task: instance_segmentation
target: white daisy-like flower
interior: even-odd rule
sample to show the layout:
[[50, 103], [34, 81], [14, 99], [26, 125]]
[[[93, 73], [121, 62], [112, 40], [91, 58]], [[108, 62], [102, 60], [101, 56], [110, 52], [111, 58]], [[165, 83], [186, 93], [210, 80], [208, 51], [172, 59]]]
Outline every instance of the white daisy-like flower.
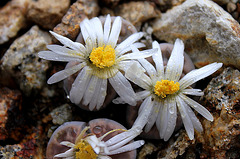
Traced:
[[[152, 56], [155, 66], [155, 67], [145, 59], [139, 59], [140, 65], [134, 63], [126, 72], [126, 77], [145, 90], [137, 93], [140, 99], [144, 99], [139, 109], [138, 116], [133, 126], [138, 126], [145, 127], [145, 132], [149, 131], [155, 123], [159, 132], [160, 137], [166, 141], [170, 138], [176, 125], [177, 111], [179, 111], [186, 131], [190, 139], [194, 139], [194, 129], [201, 132], [203, 129], [201, 124], [191, 108], [195, 109], [199, 113], [209, 121], [213, 121], [213, 117], [209, 111], [201, 105], [187, 96], [188, 95], [202, 96], [203, 92], [199, 89], [190, 88], [192, 84], [210, 75], [222, 67], [222, 63], [213, 63], [198, 69], [193, 70], [180, 79], [182, 73], [184, 61], [184, 43], [179, 39], [177, 39], [166, 67], [164, 68], [161, 50], [159, 44], [155, 41], [152, 45], [153, 48], [158, 48], [158, 52]], [[123, 102], [121, 98], [117, 98], [114, 102]], [[133, 47], [135, 53], [138, 49]]]
[[137, 42], [144, 34], [141, 32], [133, 34], [119, 44], [117, 44], [118, 39], [121, 29], [122, 22], [120, 17], [116, 17], [112, 25], [110, 15], [108, 15], [103, 26], [100, 20], [96, 17], [90, 20], [86, 19], [81, 22], [80, 25], [82, 35], [85, 42], [85, 46], [79, 42], [74, 42], [67, 38], [50, 31], [53, 36], [61, 42], [65, 46], [53, 45], [48, 45], [47, 48], [52, 51], [42, 51], [38, 53], [39, 57], [47, 60], [69, 62], [73, 61], [78, 62], [78, 64], [56, 73], [48, 79], [47, 83], [52, 84], [60, 81], [70, 76], [79, 71], [80, 71], [72, 85], [69, 95], [71, 101], [77, 105], [81, 102], [84, 105], [89, 105], [89, 110], [100, 109], [106, 97], [107, 84], [108, 80], [109, 82], [120, 97], [128, 103], [132, 105], [136, 105], [136, 95], [129, 81], [124, 76], [120, 70], [125, 71], [128, 67], [135, 59], [144, 58], [152, 55], [155, 50], [146, 50], [140, 53], [138, 52], [134, 52], [126, 54], [127, 52], [131, 51], [131, 45], [140, 48], [145, 46], [144, 44]]
[[[133, 128], [129, 130], [119, 129], [115, 129], [111, 131], [108, 132], [102, 136], [98, 138], [94, 135], [95, 134], [84, 137], [85, 132], [89, 129], [89, 127], [85, 127], [76, 139], [75, 144], [68, 141], [62, 141], [60, 144], [68, 147], [71, 148], [63, 153], [55, 155], [54, 158], [59, 157], [67, 159], [111, 159], [111, 155], [121, 154], [122, 153], [134, 150], [140, 147], [144, 144], [144, 140], [133, 141], [135, 142], [129, 142], [132, 140], [142, 132], [141, 128], [137, 127]], [[102, 140], [109, 134], [116, 131], [125, 131], [119, 134], [118, 134], [106, 141]]]

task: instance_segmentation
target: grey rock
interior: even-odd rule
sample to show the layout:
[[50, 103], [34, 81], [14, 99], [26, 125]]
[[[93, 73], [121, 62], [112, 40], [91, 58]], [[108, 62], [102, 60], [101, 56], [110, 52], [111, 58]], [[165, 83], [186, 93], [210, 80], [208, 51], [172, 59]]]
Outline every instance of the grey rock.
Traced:
[[211, 1], [207, 0], [187, 0], [181, 5], [175, 7], [167, 12], [163, 14], [161, 18], [157, 19], [153, 22], [153, 34], [160, 40], [164, 40], [172, 43], [178, 38], [182, 39], [185, 44], [185, 50], [193, 60], [194, 64], [198, 67], [217, 61], [222, 62], [226, 65], [232, 65], [240, 69], [240, 46], [240, 27], [239, 23], [232, 18], [232, 16], [215, 3]]
[[195, 144], [195, 138], [194, 140], [190, 140], [185, 130], [181, 130], [180, 129], [179, 134], [176, 135], [177, 139], [173, 141], [173, 140], [168, 142], [168, 146], [164, 149], [159, 152], [162, 155], [157, 159], [174, 159], [184, 154], [191, 145]]
[[[16, 82], [25, 95], [29, 96], [33, 93], [37, 93], [43, 86], [46, 82], [46, 71], [49, 67], [49, 61], [43, 60], [39, 58], [37, 54], [39, 51], [46, 50], [46, 45], [51, 43], [51, 38], [49, 34], [40, 30], [37, 26], [33, 26], [29, 31], [19, 38], [14, 41], [1, 60], [2, 64], [0, 68], [2, 77], [1, 78], [10, 76], [14, 78]], [[9, 79], [4, 79], [7, 80]]]
[[72, 117], [72, 111], [70, 105], [66, 104], [63, 105], [56, 108], [52, 111], [51, 111], [50, 115], [51, 115], [53, 119], [52, 122], [55, 124], [61, 125], [66, 122], [69, 121], [71, 121]]

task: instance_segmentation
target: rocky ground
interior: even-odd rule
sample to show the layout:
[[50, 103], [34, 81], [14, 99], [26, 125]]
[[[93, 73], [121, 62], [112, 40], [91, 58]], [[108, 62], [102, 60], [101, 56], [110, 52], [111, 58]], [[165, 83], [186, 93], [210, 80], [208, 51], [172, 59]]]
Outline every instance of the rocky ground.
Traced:
[[191, 58], [196, 68], [198, 68], [215, 61], [224, 63], [224, 67], [212, 76], [198, 82], [195, 87], [204, 90], [204, 96], [196, 100], [207, 108], [214, 115], [214, 121], [210, 122], [198, 115], [204, 129], [202, 133], [195, 131], [195, 139], [190, 141], [183, 127], [175, 133], [168, 142], [146, 139], [146, 144], [138, 150], [138, 159], [151, 158], [229, 158], [236, 159], [240, 157], [240, 73], [240, 24], [240, 1], [236, 0], [143, 0], [136, 1], [118, 0], [17, 0], [7, 1], [1, 0], [0, 5], [0, 104], [0, 157], [20, 159], [31, 158], [38, 159], [45, 158], [46, 145], [52, 133], [57, 127], [65, 122], [74, 120], [87, 122], [97, 118], [107, 118], [117, 121], [127, 127], [127, 120], [122, 117], [127, 115], [127, 105], [115, 105], [111, 103], [103, 110], [92, 112], [83, 110], [71, 103], [64, 92], [62, 82], [48, 86], [46, 81], [51, 75], [65, 67], [65, 63], [45, 61], [38, 57], [37, 53], [42, 50], [47, 50], [45, 45], [58, 42], [47, 31], [52, 30], [73, 40], [77, 38], [79, 31], [79, 23], [86, 17], [90, 18], [103, 15], [120, 16], [132, 23], [138, 30], [146, 33], [141, 41], [150, 47], [153, 40], [172, 43], [178, 38], [183, 39], [185, 46], [185, 51]]

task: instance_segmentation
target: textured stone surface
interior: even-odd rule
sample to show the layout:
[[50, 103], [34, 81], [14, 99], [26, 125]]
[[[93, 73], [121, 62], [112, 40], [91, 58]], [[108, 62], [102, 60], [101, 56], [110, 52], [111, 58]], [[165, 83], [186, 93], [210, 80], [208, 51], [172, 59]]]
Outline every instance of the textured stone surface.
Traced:
[[212, 79], [211, 83], [209, 83], [208, 87], [204, 90], [205, 92], [204, 100], [206, 104], [211, 106], [213, 110], [221, 111], [222, 109], [226, 109], [227, 113], [233, 115], [240, 115], [238, 111], [239, 111], [240, 94], [240, 72], [237, 70], [233, 69], [229, 67], [225, 69], [223, 73], [219, 76], [213, 79]]
[[99, 7], [97, 3], [97, 0], [77, 0], [70, 8], [67, 12], [65, 16], [63, 18], [61, 23], [57, 25], [54, 29], [54, 32], [58, 33], [71, 39], [71, 40], [75, 40], [80, 30], [79, 23], [86, 18], [91, 18], [97, 16], [99, 11]]
[[143, 147], [142, 146], [140, 153], [139, 151], [138, 159], [146, 159], [147, 157], [147, 155], [149, 155], [153, 153], [155, 151], [156, 151], [157, 148], [152, 144], [150, 143], [145, 143]]
[[72, 111], [70, 105], [66, 104], [63, 105], [54, 109], [50, 114], [51, 115], [53, 120], [51, 121], [55, 124], [61, 125], [66, 122], [69, 121], [71, 121], [72, 117]]
[[41, 136], [42, 132], [41, 127], [37, 127], [39, 128], [36, 128], [28, 135], [18, 144], [2, 146], [0, 146], [0, 155], [1, 159], [41, 159], [45, 158], [43, 152], [43, 148]]
[[203, 98], [204, 105], [210, 109], [214, 117], [214, 121], [210, 122], [204, 119], [201, 121], [203, 125], [204, 131], [202, 134], [197, 133], [197, 141], [202, 143], [204, 150], [208, 152], [209, 156], [213, 156], [215, 158], [236, 158], [232, 156], [240, 156], [240, 151], [239, 153], [240, 145], [240, 92], [240, 71], [230, 68], [226, 68], [220, 76], [213, 78], [207, 87], [204, 91], [205, 96]]
[[[33, 26], [29, 31], [19, 38], [14, 41], [1, 60], [2, 65], [1, 66], [1, 74], [6, 78], [5, 74], [12, 76], [15, 80], [24, 94], [28, 96], [33, 93], [37, 93], [43, 86], [46, 82], [46, 71], [49, 66], [49, 61], [46, 61], [39, 58], [37, 54], [38, 52], [46, 49], [47, 44], [51, 43], [51, 38], [48, 33], [41, 31], [37, 26]], [[7, 80], [9, 79], [4, 79]]]
[[157, 19], [153, 22], [153, 33], [158, 39], [167, 41], [172, 43], [177, 37], [183, 40], [185, 44], [185, 50], [190, 56], [194, 62], [194, 64], [198, 67], [205, 65], [214, 61], [220, 61], [227, 65], [232, 65], [240, 69], [240, 46], [240, 35], [239, 37], [240, 30], [240, 26], [230, 15], [214, 2], [207, 0], [187, 0], [181, 5], [175, 7], [162, 15], [161, 18]]
[[40, 26], [47, 29], [52, 29], [59, 23], [69, 7], [70, 3], [70, 0], [39, 0], [37, 1], [31, 1], [28, 6], [27, 18]]
[[25, 16], [26, 10], [27, 0], [21, 0], [23, 1], [17, 0], [12, 0], [12, 1], [7, 3], [3, 8], [0, 8], [0, 44], [2, 44], [6, 42], [11, 38], [15, 37], [20, 29], [21, 29], [26, 26], [26, 20]]
[[16, 90], [11, 90], [5, 87], [6, 88], [0, 88], [0, 140], [4, 140], [8, 138], [12, 138], [13, 139], [18, 140], [19, 136], [18, 132], [17, 134], [16, 132], [22, 120], [21, 112], [22, 106], [22, 96], [20, 92]]
[[159, 159], [162, 158], [172, 159], [176, 158], [181, 155], [183, 155], [185, 151], [186, 151], [189, 146], [195, 143], [195, 140], [190, 140], [185, 130], [183, 130], [179, 132], [179, 136], [177, 138], [173, 143], [169, 142], [169, 144], [167, 148], [159, 152], [161, 153], [160, 157], [158, 157]]
[[120, 16], [129, 21], [135, 26], [138, 27], [140, 27], [142, 23], [152, 18], [155, 18], [160, 16], [160, 11], [156, 8], [155, 4], [147, 1], [142, 1], [144, 2], [133, 2], [125, 3], [116, 7], [114, 10], [114, 14], [118, 16]]

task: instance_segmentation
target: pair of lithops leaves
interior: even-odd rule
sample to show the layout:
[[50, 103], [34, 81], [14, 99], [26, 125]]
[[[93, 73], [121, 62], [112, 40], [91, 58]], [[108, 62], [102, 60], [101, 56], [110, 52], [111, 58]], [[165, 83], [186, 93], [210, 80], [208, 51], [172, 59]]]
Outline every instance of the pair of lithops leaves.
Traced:
[[[94, 135], [98, 138], [111, 131], [112, 130], [117, 129], [121, 129], [127, 130], [124, 126], [119, 123], [109, 119], [101, 118], [100, 119], [96, 119], [92, 120], [87, 123], [78, 121], [67, 122], [62, 125], [55, 130], [50, 139], [47, 146], [46, 154], [46, 158], [49, 159], [53, 159], [55, 155], [62, 153], [70, 149], [66, 146], [59, 144], [64, 141], [68, 141], [74, 144], [76, 140], [79, 135], [84, 129], [84, 128], [89, 127], [88, 131], [84, 134], [83, 138], [88, 136], [90, 135]], [[135, 159], [136, 157], [136, 150], [126, 152], [115, 155], [114, 155], [109, 156], [113, 159]], [[105, 138], [104, 136], [103, 141], [106, 141], [118, 134], [124, 132], [122, 131], [116, 131], [109, 133]]]
[[[118, 41], [118, 43], [122, 42], [124, 40], [129, 36], [137, 32], [136, 28], [129, 22], [123, 19], [122, 20], [122, 27]], [[164, 67], [165, 65], [166, 67], [169, 58], [171, 54], [173, 48], [173, 44], [167, 43], [161, 43], [160, 46], [163, 58]], [[128, 111], [126, 114], [127, 118], [127, 122], [129, 123], [130, 127], [136, 119], [139, 107], [141, 104], [141, 102], [138, 102], [137, 106], [129, 106]], [[181, 77], [181, 78], [186, 74], [195, 68], [193, 63], [190, 58], [185, 52], [184, 54], [184, 62], [183, 71]], [[107, 91], [107, 95], [103, 104], [102, 108], [106, 107], [116, 96], [116, 93], [110, 84], [108, 82]], [[77, 76], [79, 72], [78, 72], [64, 80], [64, 89], [68, 95], [70, 91], [73, 83]], [[147, 135], [142, 135], [148, 138], [157, 139], [159, 139], [159, 135], [158, 131], [155, 126], [152, 129]], [[179, 129], [182, 125], [181, 117], [178, 114], [177, 122], [175, 130]], [[78, 64], [78, 62], [71, 61], [73, 62], [69, 62], [66, 66], [66, 69]], [[76, 40], [77, 42], [84, 43], [83, 37], [82, 37], [81, 33], [80, 33]], [[86, 110], [89, 110], [88, 106], [84, 105], [80, 101], [79, 107]], [[147, 60], [154, 65], [154, 63], [151, 57], [147, 58]], [[105, 21], [105, 17], [101, 17], [100, 19], [103, 24]], [[112, 18], [112, 22], [114, 21], [115, 17], [110, 17]], [[133, 88], [137, 88], [137, 86], [133, 84]], [[93, 110], [96, 111], [96, 109]]]

